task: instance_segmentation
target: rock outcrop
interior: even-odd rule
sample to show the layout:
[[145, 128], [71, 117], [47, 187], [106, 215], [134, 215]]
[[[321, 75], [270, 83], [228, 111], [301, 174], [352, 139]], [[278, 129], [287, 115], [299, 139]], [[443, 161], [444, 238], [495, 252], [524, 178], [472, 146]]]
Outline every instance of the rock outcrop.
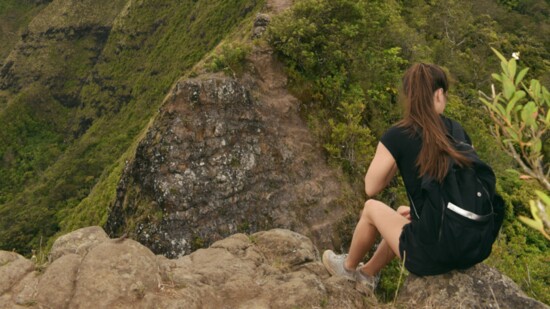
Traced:
[[[171, 260], [153, 253], [138, 242], [126, 238], [110, 239], [100, 227], [87, 227], [58, 238], [51, 250], [49, 266], [37, 268], [34, 263], [13, 252], [0, 251], [0, 308], [187, 308], [355, 308], [376, 307], [391, 308], [390, 304], [379, 304], [374, 296], [365, 296], [356, 291], [352, 283], [340, 278], [330, 276], [319, 260], [319, 253], [309, 238], [291, 231], [280, 229], [259, 232], [249, 235], [239, 233], [214, 243], [207, 249], [201, 249], [180, 258]], [[409, 277], [402, 288], [396, 306], [402, 308], [549, 308], [543, 304], [528, 298], [512, 281], [488, 266], [480, 265], [466, 271], [425, 278]]]
[[51, 264], [43, 270], [34, 270], [34, 264], [16, 253], [0, 251], [0, 308], [232, 308], [313, 308], [323, 306], [330, 308], [360, 308], [363, 304], [363, 297], [345, 280], [330, 277], [319, 261], [319, 254], [309, 239], [292, 231], [277, 229], [248, 235], [238, 234], [214, 243], [209, 249], [202, 249], [173, 261], [161, 256], [156, 256], [149, 250], [137, 242], [129, 239], [109, 239], [100, 227], [89, 227], [67, 234], [56, 241], [51, 253]]
[[513, 281], [496, 270], [484, 264], [478, 264], [474, 267], [461, 271], [454, 271], [443, 275], [424, 277], [409, 275], [398, 297], [399, 302], [405, 303], [412, 308], [548, 308], [547, 306], [526, 296]]
[[221, 75], [208, 74], [178, 82], [168, 96], [155, 121], [138, 147], [134, 160], [129, 162], [117, 189], [117, 199], [110, 213], [106, 229], [112, 237], [126, 232], [156, 253], [171, 257], [181, 256], [237, 232], [253, 232], [274, 228], [285, 228], [295, 230], [312, 238], [318, 246], [333, 247], [334, 228], [345, 213], [337, 200], [346, 189], [337, 171], [327, 165], [321, 147], [299, 115], [299, 102], [285, 89], [287, 79], [269, 49], [253, 51], [250, 61], [254, 67], [253, 72], [237, 79]]

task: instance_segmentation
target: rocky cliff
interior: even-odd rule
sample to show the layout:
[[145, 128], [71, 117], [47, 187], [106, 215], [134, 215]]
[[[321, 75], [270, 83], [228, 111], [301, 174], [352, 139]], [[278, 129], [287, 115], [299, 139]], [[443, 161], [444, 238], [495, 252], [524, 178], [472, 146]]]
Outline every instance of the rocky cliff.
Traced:
[[327, 166], [320, 147], [299, 115], [299, 102], [286, 91], [286, 77], [268, 49], [257, 48], [250, 57], [251, 71], [241, 78], [235, 78], [209, 74], [179, 81], [168, 96], [157, 117], [138, 147], [135, 157], [127, 166], [117, 189], [117, 197], [106, 226], [112, 237], [126, 232], [156, 253], [172, 257], [180, 256], [237, 232], [254, 232], [276, 227], [291, 229], [312, 237], [316, 244], [333, 247], [334, 228], [345, 214], [337, 202], [346, 187], [337, 171]]
[[402, 308], [549, 308], [543, 304], [529, 298], [508, 278], [483, 264], [462, 272], [452, 272], [446, 275], [421, 278], [409, 276], [394, 304], [379, 304], [373, 296], [360, 294], [347, 280], [330, 276], [319, 260], [319, 252], [309, 238], [288, 230], [276, 229], [247, 235], [239, 233], [214, 243], [207, 249], [202, 249], [180, 258], [171, 260], [154, 253], [131, 239], [110, 239], [100, 227], [87, 227], [60, 237], [53, 246], [48, 265], [41, 267], [13, 252], [0, 251], [0, 308], [236, 308], [363, 308], [367, 307]]

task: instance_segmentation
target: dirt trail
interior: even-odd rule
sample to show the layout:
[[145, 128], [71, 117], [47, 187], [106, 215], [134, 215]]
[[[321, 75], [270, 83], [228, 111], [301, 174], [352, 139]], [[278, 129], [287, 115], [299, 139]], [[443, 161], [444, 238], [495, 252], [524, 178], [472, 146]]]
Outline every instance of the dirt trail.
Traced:
[[267, 6], [268, 10], [269, 10], [276, 14], [291, 6], [293, 1], [291, 0], [268, 0], [267, 2]]
[[[284, 67], [275, 57], [271, 48], [267, 47], [255, 47], [249, 58], [255, 70], [249, 81], [253, 83], [253, 94], [258, 100], [258, 110], [267, 123], [271, 123], [276, 130], [277, 139], [293, 154], [294, 160], [301, 163], [298, 169], [287, 173], [307, 174], [311, 180], [303, 184], [288, 184], [299, 187], [296, 192], [306, 200], [308, 196], [324, 196], [320, 202], [324, 206], [322, 211], [315, 211], [306, 207], [300, 211], [302, 216], [308, 223], [313, 234], [308, 235], [316, 240], [316, 245], [327, 248], [328, 247], [338, 246], [339, 238], [335, 233], [335, 226], [346, 216], [345, 209], [337, 202], [343, 192], [350, 190], [349, 185], [343, 181], [339, 171], [329, 167], [323, 154], [322, 145], [310, 131], [306, 122], [302, 118], [299, 111], [301, 102], [288, 91], [288, 79], [284, 71]], [[291, 2], [280, 0], [275, 2], [279, 3], [281, 8]]]

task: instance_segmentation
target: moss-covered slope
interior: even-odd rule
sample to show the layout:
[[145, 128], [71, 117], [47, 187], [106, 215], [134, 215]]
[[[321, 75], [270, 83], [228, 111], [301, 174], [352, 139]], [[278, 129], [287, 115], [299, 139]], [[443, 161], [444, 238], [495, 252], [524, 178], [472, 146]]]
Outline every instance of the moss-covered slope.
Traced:
[[[152, 117], [172, 84], [208, 52], [244, 18], [250, 17], [262, 1], [101, 1], [52, 1], [32, 20], [17, 45], [10, 53], [0, 75], [0, 86], [8, 95], [7, 107], [0, 115], [0, 122], [5, 126], [0, 135], [0, 248], [27, 253], [60, 229], [60, 221], [71, 227], [71, 210], [87, 197], [102, 175], [108, 183], [117, 181], [124, 160], [119, 160]], [[100, 224], [107, 210], [104, 203], [98, 211], [85, 208], [95, 215], [82, 220]]]

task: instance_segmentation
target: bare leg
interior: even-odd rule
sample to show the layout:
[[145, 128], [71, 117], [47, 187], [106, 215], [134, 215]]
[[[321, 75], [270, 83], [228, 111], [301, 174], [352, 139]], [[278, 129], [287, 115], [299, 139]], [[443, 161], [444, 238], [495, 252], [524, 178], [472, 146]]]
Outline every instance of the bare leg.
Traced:
[[367, 201], [364, 207], [359, 220], [356, 226], [352, 239], [349, 251], [348, 256], [344, 264], [344, 267], [349, 270], [355, 269], [359, 263], [364, 257], [367, 252], [372, 248], [376, 239], [378, 232], [375, 226], [370, 223], [366, 216]]
[[[362, 272], [369, 275], [374, 276], [396, 256], [395, 254], [384, 239], [382, 239], [374, 254], [365, 265], [361, 268]], [[410, 222], [410, 207], [406, 206], [401, 206], [396, 209], [397, 213], [404, 217]]]
[[[344, 264], [346, 269], [350, 270], [354, 269], [365, 255], [372, 247], [379, 232], [384, 239], [375, 253], [364, 270], [368, 274], [373, 275], [391, 260], [395, 255], [399, 256], [399, 239], [403, 226], [410, 221], [405, 217], [380, 201], [371, 199], [366, 202], [355, 230], [347, 259]], [[404, 211], [401, 207], [400, 210]]]
[[396, 256], [389, 246], [388, 246], [387, 242], [383, 239], [380, 243], [372, 257], [369, 260], [361, 269], [362, 272], [371, 276], [374, 276]]

